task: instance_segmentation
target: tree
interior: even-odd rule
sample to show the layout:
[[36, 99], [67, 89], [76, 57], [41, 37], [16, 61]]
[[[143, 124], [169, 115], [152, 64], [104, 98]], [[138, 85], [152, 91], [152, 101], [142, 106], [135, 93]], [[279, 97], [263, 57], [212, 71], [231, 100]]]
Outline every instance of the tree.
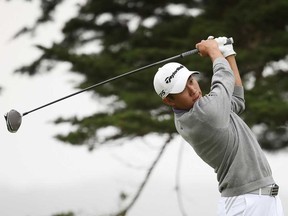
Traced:
[[[83, 74], [86, 79], [77, 87], [84, 88], [96, 83], [131, 70], [194, 48], [194, 44], [210, 35], [219, 36], [225, 35], [234, 37], [238, 63], [246, 86], [254, 81], [246, 91], [246, 97], [247, 111], [242, 116], [251, 127], [258, 126], [259, 130], [258, 137], [263, 148], [270, 150], [280, 149], [288, 146], [287, 125], [288, 108], [287, 87], [287, 68], [277, 66], [276, 62], [283, 60], [287, 63], [287, 46], [288, 42], [287, 25], [287, 18], [288, 2], [284, 0], [229, 1], [225, 0], [156, 1], [128, 0], [88, 0], [79, 7], [79, 14], [67, 22], [62, 30], [65, 39], [48, 47], [38, 44], [37, 48], [42, 51], [42, 55], [33, 62], [18, 69], [18, 72], [33, 75], [37, 74], [44, 61], [49, 63], [47, 71], [51, 70], [59, 62], [69, 62], [71, 66], [71, 71]], [[176, 135], [172, 115], [170, 109], [163, 105], [153, 90], [152, 81], [156, 67], [141, 73], [94, 89], [94, 93], [99, 97], [111, 97], [107, 112], [96, 113], [92, 116], [80, 118], [74, 117], [66, 119], [60, 118], [54, 121], [58, 124], [67, 122], [78, 127], [69, 133], [57, 135], [58, 140], [75, 145], [80, 145], [100, 143], [104, 144], [124, 137], [128, 138], [139, 137], [152, 133]], [[42, 14], [32, 27], [24, 27], [16, 36], [33, 31], [38, 26], [46, 22], [53, 21], [53, 12], [64, 0], [53, 0], [49, 1], [41, 0]], [[196, 68], [203, 72], [202, 86], [208, 91], [211, 74], [211, 67], [204, 58], [200, 60], [198, 56], [193, 56], [180, 61], [189, 68]], [[79, 51], [81, 47], [90, 45], [94, 43], [100, 44], [101, 51], [92, 53], [84, 53]], [[108, 136], [101, 140], [98, 131], [112, 126], [115, 130]], [[269, 76], [263, 72], [268, 68], [273, 72]]]
[[61, 213], [53, 215], [51, 216], [74, 216], [76, 215], [72, 212], [67, 212], [69, 213]]

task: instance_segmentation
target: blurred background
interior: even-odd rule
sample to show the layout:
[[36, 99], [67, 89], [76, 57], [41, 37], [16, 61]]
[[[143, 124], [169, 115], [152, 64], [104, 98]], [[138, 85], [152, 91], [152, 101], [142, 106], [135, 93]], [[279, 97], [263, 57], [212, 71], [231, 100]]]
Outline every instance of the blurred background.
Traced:
[[[178, 1], [81, 0], [29, 1], [1, 0], [0, 5], [0, 71], [0, 111], [3, 115], [11, 109], [15, 109], [22, 113], [106, 79], [194, 48], [197, 42], [210, 36], [230, 36], [234, 38], [238, 64], [245, 85], [246, 111], [241, 116], [254, 131], [271, 165], [274, 178], [280, 186], [280, 195], [286, 213], [288, 208], [288, 177], [286, 173], [288, 136], [288, 87], [287, 83], [288, 59], [287, 55], [288, 33], [288, 4], [287, 0], [257, 1]], [[14, 134], [8, 133], [3, 117], [0, 126], [0, 216], [100, 216], [104, 215], [155, 216], [215, 215], [219, 196], [215, 172], [198, 158], [191, 147], [176, 134], [170, 109], [163, 105], [153, 90], [152, 80], [156, 67], [97, 88], [25, 116], [18, 132]], [[189, 68], [204, 71], [200, 81], [204, 91], [208, 93], [211, 74], [211, 62], [196, 55], [178, 60]]]

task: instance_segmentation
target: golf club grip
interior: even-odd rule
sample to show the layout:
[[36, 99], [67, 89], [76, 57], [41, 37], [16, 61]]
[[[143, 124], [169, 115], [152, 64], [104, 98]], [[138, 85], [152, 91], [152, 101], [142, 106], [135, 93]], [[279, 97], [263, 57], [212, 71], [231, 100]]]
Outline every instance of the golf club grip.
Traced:
[[198, 49], [194, 49], [189, 51], [188, 51], [181, 54], [181, 58], [182, 56], [183, 58], [189, 55], [198, 53]]
[[[188, 51], [181, 54], [181, 58], [182, 56], [183, 58], [189, 55], [198, 53], [198, 49], [194, 49], [189, 51]], [[227, 38], [226, 43], [223, 45], [227, 45], [235, 43], [234, 42], [233, 38], [231, 37], [229, 38]]]
[[231, 37], [229, 38], [227, 38], [227, 40], [225, 44], [223, 45], [227, 45], [235, 43], [234, 42], [233, 38]]

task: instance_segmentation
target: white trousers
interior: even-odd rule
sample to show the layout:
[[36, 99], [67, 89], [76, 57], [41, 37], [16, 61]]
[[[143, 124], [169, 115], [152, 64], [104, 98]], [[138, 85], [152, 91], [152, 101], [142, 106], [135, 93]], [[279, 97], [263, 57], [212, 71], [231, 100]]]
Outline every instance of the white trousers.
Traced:
[[217, 216], [284, 216], [283, 209], [279, 196], [274, 197], [265, 195], [244, 194], [239, 196], [229, 197], [221, 197], [218, 204], [218, 209]]

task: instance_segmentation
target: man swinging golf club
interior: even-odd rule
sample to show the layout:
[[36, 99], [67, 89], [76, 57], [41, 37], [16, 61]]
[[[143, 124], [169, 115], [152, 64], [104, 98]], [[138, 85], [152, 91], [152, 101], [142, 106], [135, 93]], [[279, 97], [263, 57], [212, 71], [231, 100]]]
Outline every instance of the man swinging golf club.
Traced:
[[[169, 62], [178, 58], [183, 58], [190, 55], [199, 53], [197, 49], [193, 49], [171, 57], [155, 62], [127, 72], [111, 78], [102, 81], [88, 87], [79, 91], [73, 93], [60, 98], [45, 104], [28, 111], [21, 114], [16, 110], [13, 109], [8, 112], [4, 115], [8, 131], [12, 133], [16, 133], [20, 127], [22, 122], [22, 117], [23, 117], [31, 113], [39, 110], [64, 100], [82, 93], [97, 87], [105, 84], [122, 78], [142, 71], [148, 68], [152, 67], [156, 65], [163, 64], [167, 62]], [[232, 44], [233, 42], [233, 38], [226, 38], [223, 42], [224, 45]]]
[[252, 132], [246, 124], [238, 115], [245, 110], [244, 92], [235, 57], [236, 54], [232, 44], [223, 47], [223, 41], [227, 39], [223, 37], [216, 38], [209, 37], [208, 40], [204, 40], [196, 45], [200, 55], [204, 57], [208, 57], [212, 60], [213, 68], [213, 73], [210, 92], [204, 96], [198, 83], [194, 78], [196, 71], [190, 71], [182, 65], [174, 62], [165, 64], [163, 67], [159, 68], [154, 78], [154, 87], [156, 92], [162, 99], [164, 103], [172, 107], [175, 118], [175, 125], [178, 132], [194, 149], [197, 154], [209, 165], [215, 170], [219, 184], [219, 189], [221, 196], [218, 206], [218, 216], [234, 216], [238, 215], [253, 216], [283, 216], [283, 210], [278, 194], [279, 187], [275, 183], [268, 162]]

